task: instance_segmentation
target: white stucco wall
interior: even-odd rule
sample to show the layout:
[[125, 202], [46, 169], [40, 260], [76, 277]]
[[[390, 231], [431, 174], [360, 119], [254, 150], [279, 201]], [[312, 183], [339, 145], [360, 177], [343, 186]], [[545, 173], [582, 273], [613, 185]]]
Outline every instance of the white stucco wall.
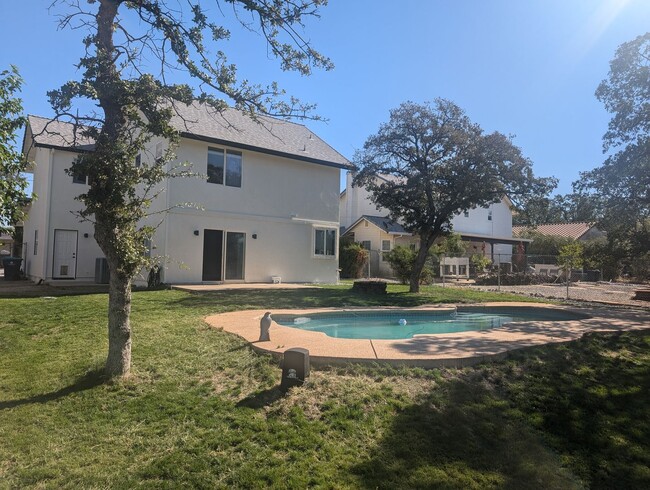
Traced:
[[[167, 215], [161, 214], [146, 219], [147, 224], [160, 224], [152, 241], [152, 254], [167, 259], [162, 279], [167, 282], [202, 283], [203, 239], [205, 229], [211, 229], [246, 233], [246, 240], [244, 281], [249, 282], [269, 282], [272, 275], [280, 275], [285, 282], [336, 282], [338, 265], [338, 239], [334, 256], [314, 257], [314, 227], [339, 230], [339, 169], [250, 151], [234, 149], [242, 153], [242, 187], [238, 188], [208, 183], [202, 178], [171, 178], [163, 184], [164, 191], [153, 203], [151, 211], [173, 210]], [[104, 256], [93, 238], [93, 224], [79, 221], [71, 211], [81, 209], [81, 204], [73, 198], [88, 188], [84, 184], [74, 184], [65, 172], [76, 155], [66, 151], [35, 148], [31, 151], [36, 161], [34, 176], [34, 190], [38, 195], [25, 226], [25, 234], [27, 261], [25, 269], [33, 280], [52, 278], [52, 270], [55, 228], [78, 231], [76, 278], [80, 280], [94, 280], [95, 259]], [[206, 174], [208, 147], [225, 148], [183, 138], [177, 153], [178, 160], [192, 162], [194, 172]], [[142, 158], [143, 165], [155, 156], [156, 141], [152, 141]], [[39, 248], [37, 256], [32, 256], [34, 229], [39, 229]], [[199, 205], [204, 209], [174, 208], [176, 204], [189, 202]], [[146, 270], [136, 282], [146, 281]]]
[[[245, 249], [244, 282], [271, 282], [271, 276], [280, 276], [283, 282], [308, 282], [335, 283], [337, 279], [338, 256], [319, 258], [313, 256], [313, 224], [294, 221], [289, 218], [271, 218], [207, 212], [197, 215], [188, 211], [174, 211], [167, 216], [166, 223], [170, 231], [167, 237], [167, 246], [169, 260], [164, 271], [164, 281], [170, 283], [200, 283], [202, 278], [204, 233], [206, 229], [220, 230], [245, 233]], [[198, 236], [194, 234], [195, 230], [199, 232]]]
[[219, 211], [225, 214], [232, 213], [251, 216], [288, 218], [293, 217], [339, 223], [339, 169], [260, 153], [184, 139], [177, 153], [178, 160], [193, 162], [193, 171], [204, 174], [207, 172], [207, 156], [209, 147], [231, 149], [242, 153], [242, 183], [241, 188], [209, 183], [202, 179], [195, 178], [171, 179], [169, 186], [169, 196], [171, 205], [190, 200], [201, 204], [206, 211]]
[[[54, 234], [56, 229], [77, 231], [77, 258], [75, 280], [93, 280], [95, 271], [95, 259], [104, 256], [93, 238], [93, 228], [92, 223], [80, 220], [74, 213], [82, 208], [82, 204], [74, 198], [88, 189], [87, 185], [73, 183], [72, 178], [65, 171], [71, 164], [76, 155], [70, 152], [40, 148], [35, 148], [36, 162], [34, 178], [34, 192], [38, 195], [26, 224], [27, 258], [27, 266], [26, 273], [34, 280], [43, 279], [47, 280], [52, 278], [53, 274]], [[33, 257], [34, 228], [39, 230], [39, 240], [38, 255]]]
[[[33, 192], [34, 196], [29, 213], [24, 221], [23, 238], [24, 245], [23, 250], [24, 261], [23, 270], [28, 277], [37, 281], [44, 278], [47, 243], [47, 219], [49, 196], [50, 165], [49, 160], [52, 150], [39, 149], [32, 151], [31, 156], [34, 162], [31, 166], [33, 170]], [[38, 252], [34, 255], [34, 247], [35, 231], [38, 231]]]

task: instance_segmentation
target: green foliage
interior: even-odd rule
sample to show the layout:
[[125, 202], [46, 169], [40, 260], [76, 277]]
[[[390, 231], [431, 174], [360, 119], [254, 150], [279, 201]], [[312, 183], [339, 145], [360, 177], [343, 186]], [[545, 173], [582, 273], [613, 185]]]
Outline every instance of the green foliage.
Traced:
[[369, 252], [358, 243], [351, 242], [347, 240], [341, 239], [339, 246], [339, 266], [341, 270], [341, 277], [346, 278], [357, 278], [362, 277], [363, 273], [366, 269], [369, 257]]
[[390, 252], [384, 254], [384, 256], [389, 263], [396, 276], [403, 284], [407, 284], [412, 273], [413, 267], [416, 257], [416, 252], [409, 247], [400, 245], [396, 245]]
[[436, 255], [444, 254], [449, 257], [459, 257], [465, 255], [467, 248], [467, 243], [462, 240], [460, 234], [456, 233], [450, 233], [444, 237], [444, 239], [439, 242], [434, 244], [429, 250], [431, 254]]
[[22, 100], [15, 95], [20, 91], [23, 81], [14, 65], [10, 69], [0, 72], [0, 231], [8, 231], [13, 229], [13, 225], [23, 219], [23, 208], [27, 201], [25, 190], [27, 186], [27, 181], [23, 173], [26, 167], [26, 163], [20, 152], [15, 150], [17, 131], [25, 124], [25, 119], [22, 113]]
[[584, 262], [583, 255], [584, 251], [583, 246], [580, 242], [574, 241], [571, 243], [565, 244], [560, 248], [557, 263], [562, 267], [569, 269], [574, 269], [581, 268]]
[[619, 46], [611, 63], [608, 78], [600, 83], [595, 95], [612, 115], [608, 129], [603, 139], [604, 151], [610, 154], [601, 166], [581, 174], [580, 180], [573, 185], [576, 190], [598, 201], [602, 209], [601, 227], [609, 233], [630, 231], [650, 217], [650, 115], [647, 108], [650, 103], [650, 62], [650, 32]]
[[490, 258], [482, 254], [473, 254], [470, 258], [470, 262], [477, 271], [478, 272], [482, 272], [486, 270], [490, 266], [492, 262]]
[[528, 226], [533, 226], [541, 224], [558, 223], [591, 222], [597, 221], [600, 217], [601, 210], [600, 207], [601, 203], [592, 195], [574, 192], [564, 195], [556, 195], [551, 198], [545, 196], [538, 198], [531, 199], [527, 204], [525, 208], [520, 210], [513, 215], [513, 225]]
[[[409, 247], [401, 245], [397, 245], [389, 252], [383, 255], [389, 263], [395, 274], [402, 284], [407, 284], [412, 276], [414, 270], [417, 257], [417, 252]], [[432, 282], [434, 275], [433, 268], [427, 263], [422, 269], [418, 279], [420, 284], [428, 284]]]
[[561, 248], [573, 242], [572, 238], [554, 236], [541, 234], [533, 229], [530, 229], [522, 234], [522, 238], [528, 238], [534, 241], [528, 245], [528, 255], [552, 256], [558, 256]]
[[378, 132], [367, 139], [362, 150], [356, 153], [354, 160], [359, 170], [353, 184], [368, 188], [373, 203], [389, 212], [391, 219], [400, 222], [406, 230], [420, 237], [420, 249], [410, 282], [412, 292], [417, 291], [418, 278], [426, 260], [427, 252], [437, 238], [451, 231], [451, 219], [460, 212], [498, 202], [507, 194], [518, 208], [534, 197], [547, 194], [555, 185], [555, 179], [540, 179], [533, 176], [531, 163], [509, 138], [500, 133], [484, 134], [480, 126], [470, 121], [461, 108], [448, 100], [437, 99], [432, 103], [419, 104], [406, 102], [390, 112], [389, 121], [381, 125]]

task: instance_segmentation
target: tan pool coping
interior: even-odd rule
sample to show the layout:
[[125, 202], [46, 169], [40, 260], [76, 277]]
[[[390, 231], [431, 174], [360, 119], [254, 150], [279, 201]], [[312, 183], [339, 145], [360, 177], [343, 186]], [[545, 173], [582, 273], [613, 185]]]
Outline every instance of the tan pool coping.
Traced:
[[494, 302], [490, 303], [456, 305], [460, 307], [473, 307], [542, 308], [568, 311], [589, 317], [565, 321], [543, 321], [515, 322], [488, 330], [429, 335], [417, 335], [409, 339], [390, 340], [346, 339], [329, 337], [324, 333], [283, 326], [273, 322], [270, 331], [270, 341], [259, 342], [260, 320], [267, 310], [276, 315], [287, 314], [307, 315], [320, 312], [345, 311], [399, 310], [438, 311], [455, 305], [412, 307], [406, 308], [384, 307], [293, 309], [248, 310], [212, 315], [206, 318], [206, 322], [212, 326], [240, 336], [249, 342], [255, 350], [281, 356], [286, 349], [300, 347], [309, 350], [311, 362], [318, 365], [352, 362], [381, 363], [427, 367], [453, 366], [457, 367], [475, 364], [483, 361], [503, 358], [512, 350], [546, 344], [575, 340], [590, 332], [636, 330], [650, 328], [650, 312], [639, 310], [609, 310], [597, 308], [580, 308], [524, 303]]

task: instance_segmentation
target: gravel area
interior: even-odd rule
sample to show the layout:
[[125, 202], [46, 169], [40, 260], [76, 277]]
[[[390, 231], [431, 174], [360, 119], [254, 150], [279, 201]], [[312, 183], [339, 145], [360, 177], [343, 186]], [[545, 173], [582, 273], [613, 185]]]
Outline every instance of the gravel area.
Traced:
[[[650, 285], [600, 282], [596, 283], [588, 283], [578, 282], [570, 284], [568, 300], [581, 301], [650, 308], [650, 302], [637, 300], [633, 300], [635, 289], [650, 288]], [[567, 299], [566, 284], [545, 284], [543, 285], [508, 286], [501, 285], [500, 289], [496, 286], [481, 286], [471, 285], [470, 287], [481, 290], [509, 292], [531, 296], [543, 297], [557, 299]]]

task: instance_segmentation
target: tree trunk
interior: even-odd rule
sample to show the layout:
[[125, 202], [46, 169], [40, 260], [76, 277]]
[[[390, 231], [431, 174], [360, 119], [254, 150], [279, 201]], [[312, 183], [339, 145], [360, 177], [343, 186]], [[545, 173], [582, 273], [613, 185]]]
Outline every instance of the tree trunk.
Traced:
[[432, 231], [425, 234], [420, 234], [420, 248], [414, 264], [410, 279], [409, 286], [410, 284], [409, 292], [418, 294], [420, 286], [420, 277], [428, 256], [428, 252], [438, 235]]
[[131, 362], [131, 333], [130, 322], [131, 300], [131, 281], [118, 274], [114, 265], [109, 262], [110, 278], [108, 320], [108, 333], [109, 343], [108, 354], [105, 367], [106, 374], [110, 377], [124, 377], [129, 373]]

